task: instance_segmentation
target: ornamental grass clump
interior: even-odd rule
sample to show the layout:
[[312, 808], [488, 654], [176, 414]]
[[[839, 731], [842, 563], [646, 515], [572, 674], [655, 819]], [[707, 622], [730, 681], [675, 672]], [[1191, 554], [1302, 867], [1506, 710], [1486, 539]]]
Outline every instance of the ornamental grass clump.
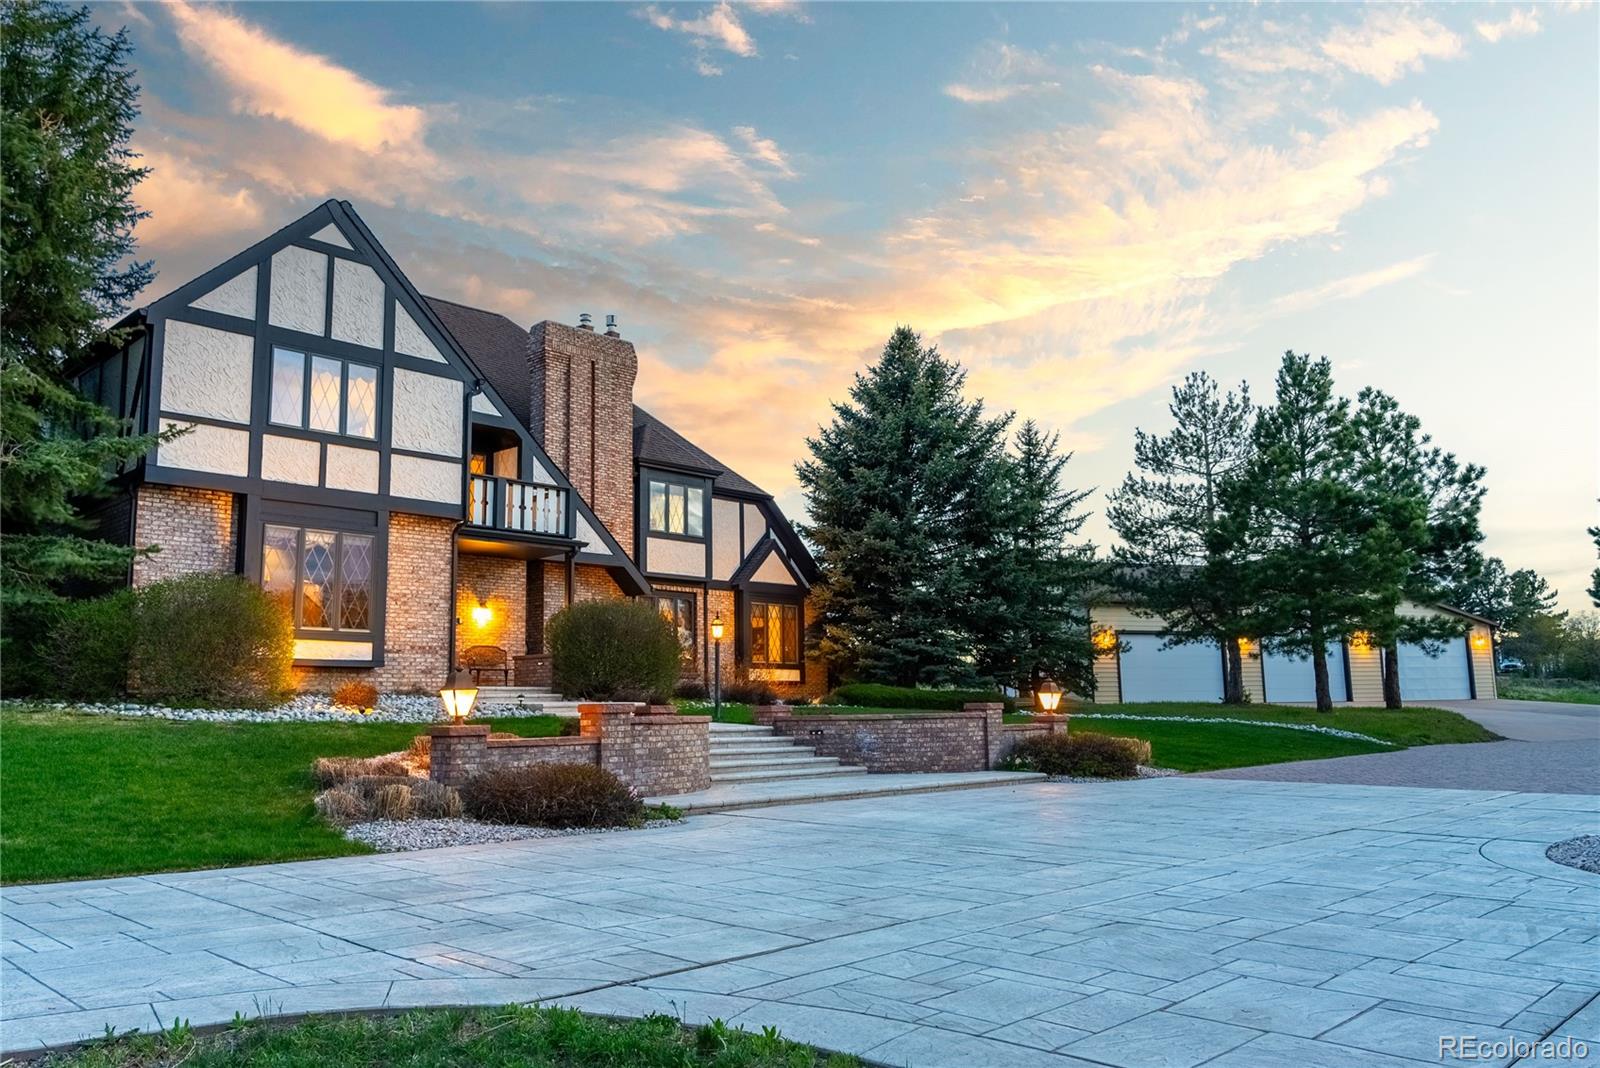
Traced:
[[463, 803], [457, 789], [428, 780], [402, 775], [371, 775], [349, 779], [318, 794], [314, 802], [317, 811], [331, 823], [341, 826], [374, 820], [453, 819], [463, 816]]
[[404, 777], [411, 775], [411, 768], [406, 760], [394, 754], [374, 757], [329, 757], [319, 758], [313, 763], [312, 774], [318, 786], [325, 789], [359, 778], [375, 776]]
[[1139, 767], [1151, 761], [1150, 743], [1142, 739], [1081, 732], [1070, 734], [1052, 734], [1022, 739], [1002, 763], [1009, 770], [1041, 772], [1049, 776], [1093, 778], [1129, 778], [1137, 776]]
[[459, 789], [466, 814], [488, 822], [558, 828], [593, 828], [635, 825], [644, 820], [644, 806], [635, 793], [611, 772], [590, 764], [553, 764], [489, 770], [468, 781]]

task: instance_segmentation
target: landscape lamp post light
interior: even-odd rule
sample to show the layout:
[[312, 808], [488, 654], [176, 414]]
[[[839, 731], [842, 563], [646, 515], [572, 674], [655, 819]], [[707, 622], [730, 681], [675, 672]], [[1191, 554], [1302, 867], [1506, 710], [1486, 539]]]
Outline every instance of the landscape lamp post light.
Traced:
[[711, 634], [714, 644], [714, 652], [713, 721], [720, 722], [721, 693], [720, 688], [720, 645], [724, 635], [724, 624], [719, 614], [712, 621], [710, 625]]
[[456, 670], [440, 693], [440, 697], [453, 724], [461, 724], [470, 716], [478, 694], [478, 686], [469, 673], [463, 670]]
[[1047, 676], [1036, 686], [1034, 703], [1037, 710], [1041, 710], [1044, 714], [1052, 716], [1056, 714], [1060, 706], [1063, 694], [1061, 687], [1051, 677]]

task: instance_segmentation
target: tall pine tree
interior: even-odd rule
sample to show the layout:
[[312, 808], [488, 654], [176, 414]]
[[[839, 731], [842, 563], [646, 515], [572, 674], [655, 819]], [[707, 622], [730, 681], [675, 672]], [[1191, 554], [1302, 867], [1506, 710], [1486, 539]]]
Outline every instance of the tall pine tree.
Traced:
[[[1351, 420], [1354, 481], [1365, 496], [1364, 513], [1387, 528], [1406, 560], [1400, 593], [1406, 600], [1425, 605], [1443, 602], [1451, 589], [1470, 579], [1483, 565], [1477, 548], [1482, 539], [1478, 518], [1484, 493], [1482, 467], [1462, 464], [1453, 455], [1432, 444], [1418, 418], [1402, 410], [1394, 398], [1369, 386], [1361, 391]], [[1402, 703], [1398, 642], [1414, 642], [1436, 650], [1439, 642], [1464, 635], [1466, 627], [1457, 617], [1382, 611], [1361, 625], [1384, 656], [1384, 692], [1386, 708], [1400, 708]]]
[[1143, 608], [1164, 618], [1170, 642], [1218, 644], [1224, 651], [1224, 696], [1227, 703], [1243, 703], [1242, 657], [1238, 639], [1254, 632], [1243, 551], [1219, 537], [1225, 485], [1241, 473], [1254, 454], [1251, 433], [1255, 413], [1246, 385], [1225, 394], [1205, 372], [1195, 372], [1174, 388], [1169, 410], [1175, 425], [1164, 437], [1136, 429], [1135, 462], [1139, 472], [1129, 474], [1109, 499], [1106, 517], [1122, 542], [1112, 552], [1121, 587]]
[[114, 579], [132, 552], [85, 537], [78, 499], [104, 490], [106, 471], [149, 450], [155, 438], [123, 435], [124, 427], [97, 406], [78, 399], [61, 377], [62, 366], [107, 337], [103, 324], [118, 315], [153, 276], [149, 264], [132, 259], [134, 225], [142, 216], [130, 194], [145, 173], [128, 144], [138, 103], [125, 32], [108, 36], [91, 26], [88, 10], [26, 0], [0, 2], [0, 179], [0, 521], [0, 603], [5, 608], [5, 642], [37, 631], [40, 610], [49, 610], [69, 582]]
[[1352, 476], [1356, 453], [1349, 402], [1334, 395], [1330, 361], [1286, 353], [1276, 378], [1275, 404], [1259, 413], [1253, 432], [1254, 454], [1239, 478], [1225, 486], [1225, 539], [1231, 550], [1249, 557], [1256, 629], [1266, 647], [1311, 657], [1318, 710], [1332, 710], [1326, 659], [1327, 648], [1374, 620], [1392, 617], [1400, 604], [1411, 559], [1384, 514], [1371, 515], [1369, 496]]
[[1032, 420], [1024, 422], [1015, 434], [1014, 453], [1003, 460], [999, 507], [985, 519], [998, 538], [984, 567], [987, 577], [983, 584], [997, 610], [977, 631], [977, 661], [981, 676], [1029, 693], [1047, 676], [1075, 692], [1088, 695], [1093, 689], [1092, 652], [1089, 642], [1087, 610], [1090, 588], [1100, 572], [1093, 545], [1070, 545], [1067, 540], [1079, 534], [1089, 515], [1077, 509], [1092, 491], [1068, 489], [1061, 479], [1072, 454], [1059, 452], [1059, 434], [1046, 435]]
[[812, 456], [796, 466], [810, 517], [803, 530], [815, 548], [822, 577], [815, 589], [819, 631], [818, 650], [838, 678], [906, 685], [966, 684], [976, 677], [974, 631], [982, 617], [981, 563], [992, 535], [977, 519], [994, 502], [1007, 417], [992, 418], [962, 395], [964, 373], [906, 326], [896, 329], [875, 365], [856, 376], [848, 402], [834, 404], [834, 420], [807, 443]]

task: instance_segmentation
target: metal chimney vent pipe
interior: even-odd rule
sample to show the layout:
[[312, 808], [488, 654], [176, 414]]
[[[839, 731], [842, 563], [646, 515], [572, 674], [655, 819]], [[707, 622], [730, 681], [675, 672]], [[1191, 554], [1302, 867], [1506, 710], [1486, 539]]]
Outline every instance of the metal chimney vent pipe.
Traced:
[[592, 322], [592, 316], [586, 312], [580, 313], [578, 328], [592, 331], [594, 328]]
[[617, 318], [615, 314], [607, 314], [605, 318], [605, 335], [611, 337], [621, 337], [617, 325]]

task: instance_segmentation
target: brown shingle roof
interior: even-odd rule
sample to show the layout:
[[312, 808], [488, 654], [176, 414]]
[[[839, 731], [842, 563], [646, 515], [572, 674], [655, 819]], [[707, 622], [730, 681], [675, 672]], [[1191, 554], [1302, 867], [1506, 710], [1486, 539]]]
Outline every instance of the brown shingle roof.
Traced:
[[644, 463], [701, 472], [714, 477], [714, 488], [739, 493], [768, 496], [765, 491], [726, 466], [641, 407], [634, 405], [634, 453], [637, 460]]
[[498, 393], [513, 409], [512, 414], [526, 426], [531, 425], [531, 380], [528, 361], [529, 336], [527, 331], [502, 315], [434, 297], [424, 297], [430, 307]]

